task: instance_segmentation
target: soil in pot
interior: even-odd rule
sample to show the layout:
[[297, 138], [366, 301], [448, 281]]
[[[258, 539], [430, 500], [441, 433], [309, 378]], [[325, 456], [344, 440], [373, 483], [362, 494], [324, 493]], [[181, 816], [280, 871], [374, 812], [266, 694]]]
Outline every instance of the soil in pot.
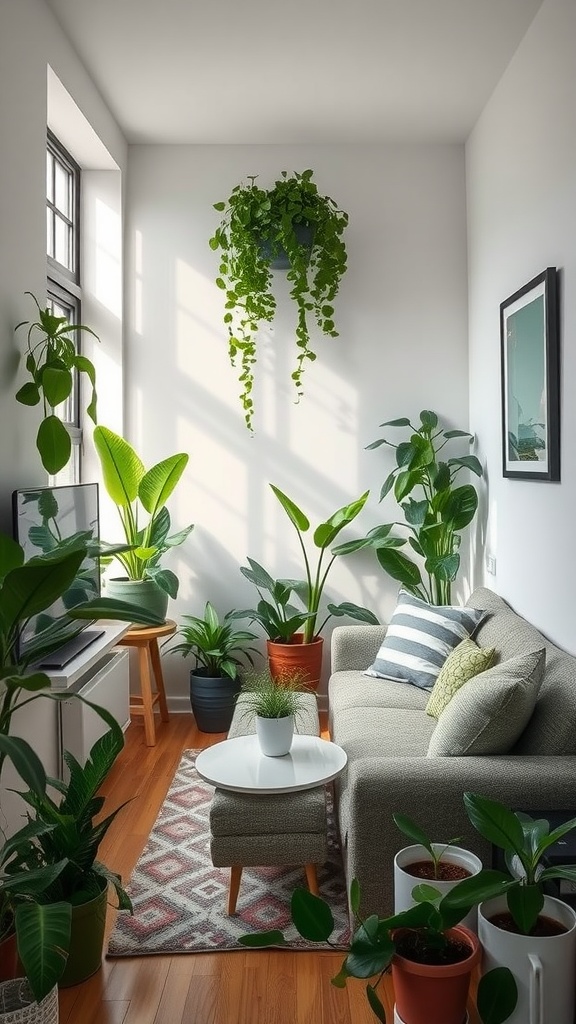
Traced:
[[461, 865], [441, 861], [438, 865], [437, 874], [435, 874], [434, 863], [429, 860], [423, 860], [407, 864], [402, 866], [402, 870], [408, 874], [417, 878], [434, 881], [459, 881], [472, 876], [471, 872]]
[[[537, 920], [534, 927], [528, 935], [542, 937], [566, 934], [569, 929], [559, 922], [545, 915], [540, 915]], [[487, 919], [496, 927], [509, 932], [522, 935], [525, 934], [518, 927], [511, 914], [507, 912], [501, 912], [491, 916]]]
[[418, 931], [407, 931], [396, 940], [396, 950], [397, 954], [415, 963], [434, 965], [438, 966], [463, 962], [470, 957], [472, 950], [470, 945], [466, 942], [456, 938], [448, 937], [445, 945], [441, 947], [429, 947], [422, 933]]

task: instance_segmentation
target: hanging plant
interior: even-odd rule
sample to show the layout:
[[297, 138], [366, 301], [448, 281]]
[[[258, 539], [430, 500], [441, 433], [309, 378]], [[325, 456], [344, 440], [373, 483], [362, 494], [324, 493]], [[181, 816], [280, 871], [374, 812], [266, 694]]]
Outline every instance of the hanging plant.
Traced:
[[26, 367], [31, 379], [20, 388], [15, 397], [22, 404], [35, 407], [42, 399], [44, 415], [38, 430], [36, 442], [43, 466], [48, 473], [54, 475], [67, 465], [71, 454], [71, 439], [62, 419], [56, 414], [56, 408], [68, 399], [72, 392], [75, 371], [85, 374], [91, 385], [91, 397], [86, 412], [96, 424], [96, 409], [95, 368], [88, 358], [78, 353], [74, 338], [76, 332], [86, 331], [97, 338], [93, 330], [85, 325], [69, 323], [66, 318], [57, 316], [47, 308], [42, 309], [36, 297], [30, 292], [26, 292], [34, 301], [38, 309], [38, 321], [21, 321], [14, 330], [28, 326]]
[[349, 218], [330, 197], [320, 195], [310, 169], [289, 176], [285, 170], [271, 189], [263, 189], [256, 184], [256, 176], [248, 177], [248, 183], [236, 185], [227, 201], [215, 203], [213, 207], [224, 215], [209, 244], [213, 250], [220, 250], [220, 266], [216, 284], [226, 295], [224, 322], [228, 330], [230, 359], [233, 366], [239, 365], [240, 397], [247, 427], [252, 430], [254, 368], [257, 357], [257, 334], [263, 324], [272, 322], [277, 307], [272, 290], [273, 279], [272, 270], [279, 258], [285, 258], [291, 297], [297, 305], [296, 343], [297, 347], [296, 364], [291, 376], [299, 398], [303, 394], [302, 379], [305, 363], [316, 358], [310, 342], [308, 318], [311, 313], [320, 329], [327, 336], [336, 337], [333, 302], [346, 269], [347, 255], [342, 237]]

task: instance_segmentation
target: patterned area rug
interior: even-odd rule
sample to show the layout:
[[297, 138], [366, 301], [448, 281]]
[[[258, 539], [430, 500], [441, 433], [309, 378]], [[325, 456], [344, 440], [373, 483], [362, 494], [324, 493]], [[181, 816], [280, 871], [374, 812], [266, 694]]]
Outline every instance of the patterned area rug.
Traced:
[[251, 931], [283, 929], [292, 949], [342, 948], [350, 937], [345, 882], [329, 792], [328, 811], [329, 860], [318, 871], [320, 891], [331, 907], [335, 922], [332, 947], [307, 942], [298, 936], [290, 920], [290, 900], [295, 887], [306, 885], [303, 868], [244, 868], [235, 916], [226, 914], [229, 870], [214, 867], [210, 859], [208, 812], [213, 789], [199, 777], [194, 767], [197, 751], [185, 751], [146, 846], [136, 866], [128, 888], [134, 907], [134, 915], [120, 914], [110, 940], [107, 955], [112, 957], [247, 949], [236, 942], [239, 936]]

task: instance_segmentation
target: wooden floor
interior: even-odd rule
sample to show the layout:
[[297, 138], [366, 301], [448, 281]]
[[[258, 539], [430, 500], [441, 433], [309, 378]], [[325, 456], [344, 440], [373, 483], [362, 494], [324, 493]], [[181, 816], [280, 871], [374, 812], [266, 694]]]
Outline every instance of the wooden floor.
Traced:
[[[342, 962], [342, 954], [254, 950], [212, 954], [195, 954], [104, 960], [101, 970], [84, 984], [60, 991], [60, 1024], [375, 1024], [376, 1019], [367, 1005], [364, 983], [353, 979], [343, 991], [329, 984]], [[225, 737], [198, 732], [190, 715], [172, 715], [169, 724], [158, 724], [156, 747], [146, 747], [141, 723], [130, 725], [126, 737], [126, 746], [105, 786], [111, 809], [126, 800], [132, 800], [117, 817], [101, 847], [98, 857], [127, 881], [145, 843], [184, 749], [204, 747]], [[382, 994], [388, 1018], [393, 1021], [389, 988]], [[114, 920], [110, 911], [107, 926], [109, 932]], [[476, 1024], [477, 1018], [471, 1015], [470, 1024]]]

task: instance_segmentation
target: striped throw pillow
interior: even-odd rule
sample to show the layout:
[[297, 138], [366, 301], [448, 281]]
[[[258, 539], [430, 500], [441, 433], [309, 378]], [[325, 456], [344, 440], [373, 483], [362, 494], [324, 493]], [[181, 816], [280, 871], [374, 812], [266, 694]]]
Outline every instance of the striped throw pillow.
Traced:
[[402, 590], [384, 640], [372, 666], [365, 671], [366, 675], [406, 682], [428, 690], [432, 688], [447, 657], [458, 644], [472, 634], [487, 613], [483, 610], [460, 606], [434, 606]]

